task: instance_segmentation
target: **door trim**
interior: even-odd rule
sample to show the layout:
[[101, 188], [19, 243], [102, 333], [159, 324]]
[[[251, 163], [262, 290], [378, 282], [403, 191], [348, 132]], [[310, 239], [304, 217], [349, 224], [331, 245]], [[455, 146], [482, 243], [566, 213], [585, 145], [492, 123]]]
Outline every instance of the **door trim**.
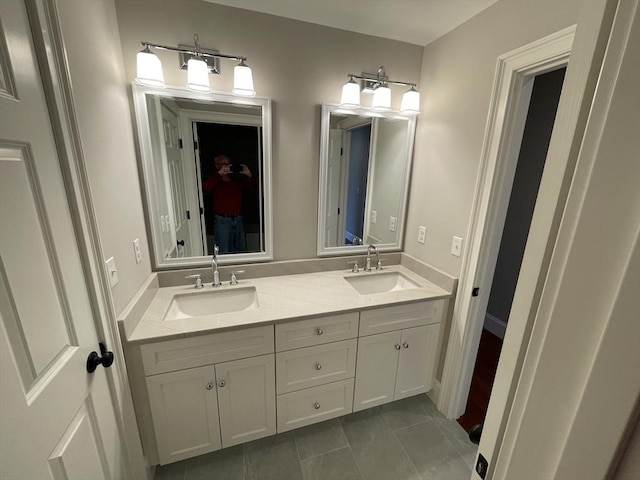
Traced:
[[103, 254], [103, 250], [97, 222], [75, 108], [65, 46], [57, 9], [57, 0], [25, 0], [48, 108], [59, 157], [62, 174], [78, 245], [97, 332], [115, 356], [114, 367], [105, 370], [120, 434], [125, 444], [130, 472], [134, 479], [151, 479], [151, 473], [146, 467], [135, 416], [121, 340], [117, 327], [116, 315]]
[[[449, 418], [456, 418], [464, 414], [477, 353], [507, 210], [529, 103], [535, 76], [560, 68], [567, 64], [572, 48], [576, 27], [574, 25], [498, 57], [494, 84], [473, 204], [470, 228], [468, 234], [469, 246], [464, 253], [458, 293], [455, 304], [441, 385], [439, 408]], [[563, 149], [570, 147], [573, 137], [567, 135], [563, 140], [566, 144]], [[471, 293], [474, 287], [480, 287], [480, 296], [472, 297]], [[570, 108], [577, 110], [571, 114], [576, 115], [580, 103], [576, 102]]]

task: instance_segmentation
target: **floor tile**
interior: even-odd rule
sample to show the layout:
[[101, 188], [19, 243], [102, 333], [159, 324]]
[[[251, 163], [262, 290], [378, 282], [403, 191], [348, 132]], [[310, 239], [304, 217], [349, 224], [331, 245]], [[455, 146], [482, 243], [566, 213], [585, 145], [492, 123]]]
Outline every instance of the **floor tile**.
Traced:
[[244, 458], [242, 445], [228, 448], [189, 459], [186, 464], [184, 480], [208, 480], [212, 478], [218, 478], [226, 480], [244, 480]]
[[415, 397], [411, 397], [406, 399], [401, 400], [382, 406], [382, 415], [392, 430], [397, 430], [421, 423], [425, 422], [431, 418], [420, 404], [419, 400]]
[[431, 417], [436, 418], [438, 417], [445, 418], [443, 414], [437, 410], [436, 405], [432, 401], [426, 394], [422, 394], [415, 397], [422, 407]]
[[303, 478], [294, 437], [293, 432], [287, 432], [274, 436], [265, 438], [244, 444], [245, 476], [245, 480], [302, 480]]
[[384, 419], [379, 413], [365, 411], [350, 415], [342, 418], [342, 425], [353, 454], [360, 471], [366, 480], [419, 480], [420, 477]]
[[183, 480], [185, 472], [185, 461], [181, 461], [162, 466], [157, 466], [156, 471], [154, 476], [154, 480]]
[[311, 457], [322, 455], [331, 451], [346, 447], [348, 445], [339, 420], [335, 419], [323, 422], [295, 430], [294, 433], [300, 460], [304, 460]]
[[463, 480], [468, 480], [471, 470], [441, 429], [436, 424], [432, 419], [427, 422], [394, 432], [404, 449], [424, 480], [433, 480], [437, 479], [452, 480], [459, 478]]
[[443, 432], [449, 440], [459, 452], [462, 455], [467, 455], [471, 453], [475, 453], [477, 449], [477, 445], [473, 444], [469, 439], [468, 433], [456, 421], [447, 419], [443, 417], [435, 417], [434, 420], [436, 424]]
[[302, 461], [302, 467], [304, 480], [363, 480], [359, 471], [352, 453], [350, 447], [346, 447], [323, 455], [312, 457]]

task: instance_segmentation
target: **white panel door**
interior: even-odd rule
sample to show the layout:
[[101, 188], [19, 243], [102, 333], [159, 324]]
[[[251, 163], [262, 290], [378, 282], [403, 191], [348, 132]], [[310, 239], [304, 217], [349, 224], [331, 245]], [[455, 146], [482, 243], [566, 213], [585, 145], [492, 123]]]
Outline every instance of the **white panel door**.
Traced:
[[218, 394], [221, 434], [223, 447], [227, 447], [270, 435], [276, 434], [275, 360], [273, 354], [238, 360], [215, 365]]
[[340, 232], [341, 220], [341, 214], [345, 212], [340, 212], [342, 157], [342, 130], [338, 129], [331, 129], [329, 133], [328, 165], [327, 174], [327, 197], [325, 227], [325, 247], [334, 247], [343, 245], [344, 241], [344, 232]]
[[221, 445], [217, 398], [215, 386], [215, 371], [213, 365], [146, 377], [160, 464], [167, 464], [220, 449]]
[[25, 6], [22, 0], [3, 0], [0, 4], [1, 27], [0, 32], [0, 325], [0, 479], [104, 479], [129, 478], [130, 474], [118, 429], [104, 368], [100, 367], [91, 375], [86, 370], [87, 357], [92, 350], [98, 350], [98, 336], [77, 243], [45, 98], [37, 64]]
[[429, 391], [432, 387], [439, 328], [438, 324], [402, 330], [401, 346], [402, 346], [398, 365], [394, 400], [397, 400]]
[[355, 389], [353, 410], [354, 412], [393, 401], [397, 367], [400, 350], [401, 332], [397, 331], [359, 338], [358, 346]]
[[185, 174], [184, 161], [179, 143], [180, 139], [178, 116], [161, 102], [161, 110], [164, 141], [169, 179], [170, 193], [169, 204], [173, 204], [173, 224], [176, 241], [176, 257], [192, 257], [192, 245], [189, 224], [187, 189]]

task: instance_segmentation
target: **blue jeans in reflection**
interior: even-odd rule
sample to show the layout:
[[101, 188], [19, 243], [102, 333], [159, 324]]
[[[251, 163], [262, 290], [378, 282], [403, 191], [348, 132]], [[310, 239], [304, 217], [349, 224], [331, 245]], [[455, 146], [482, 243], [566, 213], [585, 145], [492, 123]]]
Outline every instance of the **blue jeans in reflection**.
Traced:
[[245, 252], [247, 251], [245, 231], [243, 216], [241, 215], [229, 217], [214, 215], [215, 219], [214, 231], [215, 235], [215, 242], [219, 248], [219, 253], [226, 253]]

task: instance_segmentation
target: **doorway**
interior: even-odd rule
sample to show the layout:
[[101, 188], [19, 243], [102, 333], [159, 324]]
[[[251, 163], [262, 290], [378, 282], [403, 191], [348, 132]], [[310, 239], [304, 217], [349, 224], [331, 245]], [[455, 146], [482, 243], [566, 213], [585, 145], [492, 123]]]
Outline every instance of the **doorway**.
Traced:
[[547, 154], [566, 71], [566, 67], [535, 76], [510, 197], [496, 265], [494, 272], [484, 324], [465, 411], [457, 422], [468, 432], [475, 424], [483, 424], [487, 409], [500, 354], [522, 261]]

